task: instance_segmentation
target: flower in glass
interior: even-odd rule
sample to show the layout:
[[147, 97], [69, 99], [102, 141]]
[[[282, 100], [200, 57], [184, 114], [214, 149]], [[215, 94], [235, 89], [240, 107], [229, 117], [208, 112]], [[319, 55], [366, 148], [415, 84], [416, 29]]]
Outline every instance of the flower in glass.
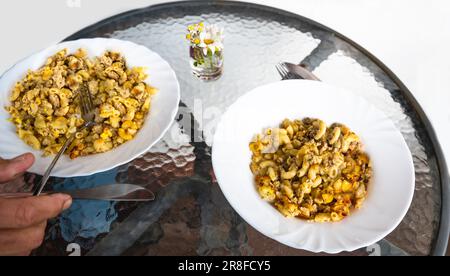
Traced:
[[188, 31], [186, 38], [190, 43], [190, 51], [191, 65], [194, 75], [202, 79], [209, 80], [218, 78], [221, 74], [222, 70], [223, 56], [223, 29], [214, 24], [206, 25], [202, 22], [188, 26]]

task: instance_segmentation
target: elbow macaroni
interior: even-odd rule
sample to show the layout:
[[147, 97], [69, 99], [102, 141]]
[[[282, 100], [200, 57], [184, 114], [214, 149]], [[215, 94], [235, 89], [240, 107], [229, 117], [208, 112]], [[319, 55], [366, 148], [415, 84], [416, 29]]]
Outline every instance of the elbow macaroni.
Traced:
[[348, 216], [352, 208], [360, 208], [367, 194], [367, 186], [371, 178], [372, 171], [370, 159], [362, 150], [362, 145], [357, 135], [344, 125], [335, 123], [328, 128], [322, 120], [307, 118], [293, 121], [286, 119], [282, 122], [279, 128], [267, 129], [263, 134], [259, 134], [249, 145], [253, 155], [250, 168], [255, 177], [258, 192], [262, 198], [270, 202], [284, 215], [288, 217], [297, 217], [317, 222], [339, 221]]
[[[42, 150], [44, 156], [57, 153], [69, 136], [76, 132], [75, 138], [66, 151], [72, 159], [80, 156], [108, 151], [133, 138], [144, 122], [145, 116], [149, 110], [152, 95], [156, 93], [157, 89], [143, 82], [147, 77], [142, 67], [127, 68], [124, 57], [119, 53], [108, 51], [101, 56], [90, 60], [83, 49], [79, 49], [76, 53], [68, 55], [65, 48], [49, 58], [43, 67], [35, 71], [28, 71], [27, 75], [12, 88], [10, 99], [12, 104], [5, 109], [11, 114], [10, 120], [16, 125], [18, 135], [22, 140], [35, 149]], [[82, 83], [86, 83], [96, 108], [95, 120], [97, 124], [92, 128], [77, 132], [77, 128], [83, 125], [83, 121], [78, 101], [78, 89]]]

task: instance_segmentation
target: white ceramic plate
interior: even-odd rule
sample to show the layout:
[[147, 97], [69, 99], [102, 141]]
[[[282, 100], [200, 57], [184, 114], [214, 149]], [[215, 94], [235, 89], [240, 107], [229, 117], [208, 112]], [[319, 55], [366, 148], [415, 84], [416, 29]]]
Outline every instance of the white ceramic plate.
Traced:
[[[411, 154], [401, 134], [383, 113], [355, 94], [316, 81], [290, 80], [269, 84], [255, 89], [239, 98], [223, 115], [215, 133], [213, 144], [212, 159], [215, 175], [225, 196], [235, 210], [253, 227], [267, 236], [291, 247], [317, 252], [337, 253], [341, 251], [351, 251], [374, 243], [386, 236], [400, 223], [409, 208], [414, 190], [414, 170]], [[346, 125], [359, 135], [373, 163], [373, 180], [368, 189], [368, 196], [361, 209], [353, 211], [350, 216], [338, 223], [313, 223], [295, 218], [286, 218], [268, 203], [262, 200], [257, 192], [249, 166], [252, 154], [247, 146], [255, 135], [268, 127], [276, 127], [285, 118], [295, 119], [305, 117], [321, 118], [329, 125], [335, 121]]]
[[99, 56], [103, 54], [105, 50], [113, 50], [122, 53], [126, 59], [127, 65], [132, 67], [137, 66], [146, 66], [149, 77], [145, 81], [158, 88], [159, 92], [152, 98], [151, 108], [143, 126], [136, 135], [135, 138], [108, 152], [81, 157], [72, 160], [67, 156], [62, 156], [52, 172], [51, 176], [67, 177], [87, 175], [107, 170], [128, 162], [144, 153], [161, 138], [171, 125], [176, 115], [180, 98], [180, 89], [175, 73], [167, 62], [154, 52], [145, 47], [131, 42], [114, 39], [96, 38], [92, 39], [83, 39], [61, 43], [50, 47], [22, 60], [0, 77], [0, 157], [5, 158], [10, 158], [26, 152], [33, 152], [37, 160], [29, 171], [42, 175], [52, 160], [53, 156], [42, 158], [42, 152], [34, 150], [26, 144], [17, 136], [14, 125], [6, 120], [10, 117], [3, 107], [10, 104], [9, 97], [11, 89], [15, 83], [25, 76], [28, 69], [34, 70], [40, 68], [45, 62], [47, 58], [62, 49], [67, 48], [70, 54], [81, 48], [86, 49], [90, 57]]

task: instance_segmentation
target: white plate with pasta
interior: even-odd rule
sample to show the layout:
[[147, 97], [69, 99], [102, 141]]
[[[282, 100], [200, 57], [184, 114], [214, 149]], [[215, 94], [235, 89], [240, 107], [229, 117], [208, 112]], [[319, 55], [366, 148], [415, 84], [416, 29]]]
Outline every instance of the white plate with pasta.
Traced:
[[[383, 238], [396, 228], [408, 211], [414, 192], [414, 168], [411, 154], [402, 135], [384, 114], [355, 93], [315, 81], [297, 80], [287, 80], [258, 87], [239, 98], [223, 115], [214, 135], [212, 154], [212, 161], [215, 175], [222, 191], [229, 202], [242, 218], [261, 233], [288, 246], [315, 252], [337, 253], [343, 251], [352, 251], [375, 243]], [[267, 169], [267, 176], [255, 178], [250, 168], [253, 158], [249, 143], [255, 140], [255, 134], [261, 133], [264, 129], [277, 127], [285, 118], [299, 119], [308, 118], [321, 118], [328, 126], [336, 122], [344, 124], [358, 135], [364, 147], [364, 151], [371, 160], [372, 173], [363, 202], [359, 208], [353, 210], [341, 220], [320, 222], [302, 219], [299, 211], [292, 217], [287, 217], [266, 200], [268, 194], [262, 194], [257, 179], [274, 180], [274, 188], [281, 181], [282, 188], [277, 194], [284, 200], [291, 197], [283, 185], [294, 187], [294, 199], [297, 187], [301, 187], [310, 174], [301, 173], [300, 164], [296, 173], [299, 183], [289, 184], [286, 179], [292, 178], [287, 171], [287, 167], [279, 169], [282, 173], [280, 178]], [[305, 203], [304, 193], [311, 193], [311, 185], [308, 191], [302, 193], [301, 206], [310, 206], [328, 199], [329, 195]], [[334, 202], [349, 192], [334, 191]], [[291, 139], [284, 150], [287, 156], [295, 143]], [[316, 186], [327, 192], [329, 188], [336, 189], [334, 186]], [[258, 158], [273, 158], [276, 154], [262, 155]], [[326, 170], [321, 169], [322, 178], [327, 179]], [[293, 129], [288, 129], [282, 133], [289, 133]], [[317, 178], [318, 170], [312, 176]], [[320, 159], [317, 164], [325, 164]], [[325, 206], [322, 210], [330, 210]], [[272, 194], [271, 201], [276, 196]]]
[[[177, 112], [180, 99], [180, 87], [175, 73], [167, 62], [157, 54], [144, 46], [127, 41], [103, 38], [94, 38], [64, 42], [47, 48], [24, 59], [3, 74], [0, 79], [0, 147], [0, 157], [8, 159], [26, 152], [32, 152], [37, 159], [29, 171], [38, 174], [43, 174], [53, 158], [55, 152], [64, 139], [61, 135], [75, 131], [80, 124], [75, 94], [77, 85], [85, 82], [91, 92], [95, 90], [96, 119], [102, 127], [83, 134], [77, 134], [76, 142], [69, 146], [72, 155], [64, 154], [52, 171], [52, 176], [67, 177], [88, 175], [107, 170], [128, 162], [144, 153], [162, 138], [173, 122]], [[39, 82], [29, 85], [25, 81], [14, 96], [12, 90], [16, 89], [17, 83], [28, 76], [28, 70], [39, 72], [34, 75]], [[65, 59], [54, 58], [52, 63], [47, 59], [63, 49], [67, 50]], [[57, 76], [58, 68], [69, 68]], [[83, 49], [86, 53], [74, 55], [79, 49]], [[108, 52], [107, 58], [95, 60]], [[109, 98], [115, 97], [113, 102]]]

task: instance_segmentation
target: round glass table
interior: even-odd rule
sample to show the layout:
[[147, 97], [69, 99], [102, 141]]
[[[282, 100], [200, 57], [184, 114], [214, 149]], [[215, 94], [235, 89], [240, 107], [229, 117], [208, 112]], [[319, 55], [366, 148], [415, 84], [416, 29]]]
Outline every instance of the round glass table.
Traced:
[[[449, 214], [448, 196], [449, 184], [447, 168], [438, 142], [428, 119], [409, 91], [393, 73], [375, 57], [346, 37], [309, 19], [285, 11], [249, 3], [220, 1], [188, 1], [157, 5], [120, 14], [92, 25], [70, 36], [67, 40], [94, 37], [108, 37], [132, 41], [144, 45], [160, 54], [175, 70], [181, 86], [181, 100], [179, 113], [170, 130], [162, 140], [148, 152], [129, 163], [108, 171], [85, 177], [67, 178], [52, 178], [48, 189], [59, 190], [85, 188], [113, 183], [132, 183], [147, 187], [157, 195], [153, 202], [141, 203], [76, 200], [71, 208], [49, 223], [44, 242], [33, 254], [38, 255], [298, 255], [309, 255], [313, 253], [287, 247], [264, 236], [247, 224], [228, 204], [215, 180], [211, 164], [211, 137], [221, 113], [242, 94], [260, 85], [280, 80], [274, 65], [280, 61], [300, 63], [325, 82], [355, 91], [383, 111], [401, 131], [413, 155], [416, 178], [414, 199], [406, 216], [398, 227], [384, 239], [369, 247], [340, 254], [359, 255], [441, 255], [445, 253], [448, 238]], [[202, 82], [193, 76], [189, 64], [188, 44], [185, 40], [186, 26], [199, 21], [215, 23], [225, 28], [224, 73], [218, 81]], [[39, 176], [27, 175], [28, 182], [38, 183]]]

